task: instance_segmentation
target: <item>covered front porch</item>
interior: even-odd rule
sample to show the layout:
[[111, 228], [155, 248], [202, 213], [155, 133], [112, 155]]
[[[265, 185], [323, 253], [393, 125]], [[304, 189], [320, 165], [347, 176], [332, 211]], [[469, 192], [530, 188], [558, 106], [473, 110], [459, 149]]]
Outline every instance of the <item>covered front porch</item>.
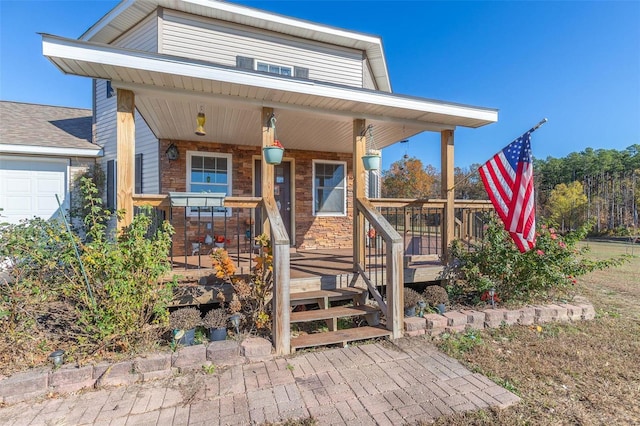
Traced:
[[[457, 126], [478, 127], [497, 121], [497, 112], [493, 110], [301, 79], [231, 69], [199, 61], [43, 35], [43, 53], [66, 73], [108, 80], [117, 91], [117, 208], [127, 212], [117, 227], [122, 228], [131, 223], [136, 206], [148, 205], [162, 209], [174, 223], [181, 216], [169, 202], [168, 193], [172, 188], [172, 168], [181, 165], [166, 158], [164, 147], [174, 142], [186, 145], [197, 140], [192, 150], [199, 152], [209, 144], [217, 150], [226, 149], [239, 153], [255, 148], [260, 167], [259, 173], [249, 164], [237, 163], [232, 173], [237, 182], [251, 169], [259, 182], [261, 195], [256, 196], [254, 185], [234, 186], [231, 194], [226, 194], [222, 207], [233, 211], [222, 216], [231, 229], [238, 229], [233, 235], [224, 234], [232, 254], [235, 245], [238, 261], [242, 262], [242, 246], [250, 253], [252, 232], [247, 240], [242, 224], [259, 222], [261, 231], [270, 235], [274, 258], [273, 323], [273, 343], [278, 354], [287, 354], [291, 348], [290, 323], [292, 286], [295, 282], [297, 252], [291, 253], [292, 236], [301, 236], [300, 228], [289, 233], [282, 213], [283, 205], [276, 198], [274, 166], [266, 161], [260, 150], [273, 145], [276, 137], [271, 118], [277, 117], [279, 138], [295, 161], [309, 151], [326, 153], [328, 157], [340, 155], [345, 166], [344, 213], [338, 220], [313, 213], [310, 203], [298, 203], [294, 210], [295, 220], [307, 219], [311, 226], [339, 221], [348, 224], [350, 254], [338, 263], [352, 275], [346, 286], [362, 286], [374, 297], [386, 320], [386, 328], [393, 339], [401, 336], [403, 325], [403, 287], [409, 271], [441, 259], [458, 231], [459, 238], [476, 238], [470, 230], [476, 223], [463, 213], [457, 216], [454, 192], [454, 131]], [[441, 143], [441, 200], [373, 200], [366, 191], [369, 174], [364, 168], [362, 157], [371, 148], [381, 149], [425, 131], [439, 132]], [[135, 135], [134, 116], [138, 110], [159, 140], [161, 194], [136, 194], [134, 184], [135, 168]], [[183, 247], [184, 267], [189, 271], [193, 270], [190, 259], [196, 256], [202, 262], [202, 242], [188, 234], [185, 218]], [[208, 118], [205, 135], [194, 136], [195, 118], [201, 111]], [[294, 172], [295, 180], [310, 185], [302, 191], [311, 192], [309, 169]], [[366, 132], [371, 127], [375, 133], [375, 147]], [[412, 209], [434, 209], [434, 213], [412, 213]], [[331, 227], [324, 227], [321, 232], [330, 237]], [[182, 217], [193, 218], [194, 210]], [[338, 264], [337, 254], [332, 260]]]

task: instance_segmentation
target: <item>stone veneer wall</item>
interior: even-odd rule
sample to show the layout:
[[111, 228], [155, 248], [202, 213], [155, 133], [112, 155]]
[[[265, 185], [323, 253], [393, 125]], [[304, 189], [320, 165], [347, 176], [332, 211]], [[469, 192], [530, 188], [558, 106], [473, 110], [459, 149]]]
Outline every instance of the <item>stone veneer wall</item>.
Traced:
[[[295, 187], [295, 193], [292, 197], [292, 202], [295, 207], [295, 247], [299, 249], [319, 249], [348, 248], [352, 247], [352, 219], [353, 215], [352, 202], [353, 188], [352, 155], [348, 153], [340, 153], [294, 150], [285, 150], [285, 158], [293, 160], [291, 172]], [[233, 196], [246, 197], [253, 195], [253, 164], [255, 156], [261, 155], [260, 147], [186, 141], [160, 140], [160, 153], [164, 153], [170, 144], [174, 143], [178, 148], [181, 157], [175, 161], [169, 161], [165, 155], [160, 155], [160, 192], [165, 194], [173, 191], [182, 192], [186, 191], [186, 151], [231, 153], [232, 157]], [[345, 161], [347, 166], [347, 215], [343, 217], [313, 217], [312, 212], [312, 162], [314, 160], [322, 160]], [[198, 232], [198, 217], [187, 217], [187, 244], [207, 235], [220, 235], [224, 233], [223, 228], [224, 222], [222, 218], [214, 217], [212, 230], [206, 230], [206, 223], [212, 219], [205, 214], [201, 218], [201, 228]], [[173, 225], [176, 231], [174, 238], [174, 255], [184, 255], [184, 228], [185, 224], [183, 210], [175, 208], [173, 214]], [[238, 240], [237, 223], [235, 215], [227, 219], [227, 229], [226, 236], [231, 242], [229, 247], [234, 248]], [[240, 219], [240, 245], [244, 243], [245, 221], [250, 213], [243, 209]]]

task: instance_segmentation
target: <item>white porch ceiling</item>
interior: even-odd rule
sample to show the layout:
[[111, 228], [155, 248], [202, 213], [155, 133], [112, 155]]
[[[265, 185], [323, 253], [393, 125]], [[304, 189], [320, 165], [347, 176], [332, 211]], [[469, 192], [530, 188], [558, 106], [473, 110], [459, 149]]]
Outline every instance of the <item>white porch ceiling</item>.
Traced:
[[[43, 54], [66, 74], [111, 80], [114, 87], [133, 91], [137, 108], [155, 135], [161, 139], [206, 141], [245, 145], [261, 145], [261, 107], [274, 107], [277, 123], [277, 135], [286, 148], [338, 152], [350, 152], [352, 148], [352, 123], [354, 119], [363, 119], [374, 126], [373, 133], [377, 148], [382, 148], [425, 131], [439, 131], [460, 126], [476, 128], [497, 121], [497, 110], [469, 106], [305, 80], [288, 78], [235, 69], [204, 62], [43, 35]], [[196, 115], [202, 107], [208, 119], [205, 128], [207, 135], [201, 138], [194, 134]]]

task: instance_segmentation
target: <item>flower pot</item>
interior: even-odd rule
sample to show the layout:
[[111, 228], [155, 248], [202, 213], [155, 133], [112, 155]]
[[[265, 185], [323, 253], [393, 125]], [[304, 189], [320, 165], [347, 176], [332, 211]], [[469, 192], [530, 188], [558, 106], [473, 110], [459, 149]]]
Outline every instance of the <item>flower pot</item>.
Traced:
[[190, 346], [194, 344], [195, 336], [195, 328], [191, 329], [185, 330], [174, 330], [173, 333], [174, 339], [177, 344], [185, 346]]
[[415, 317], [416, 313], [416, 307], [414, 306], [412, 307], [405, 307], [404, 310], [404, 316], [407, 317]]
[[223, 341], [226, 339], [227, 333], [226, 327], [220, 327], [216, 328], [209, 328], [209, 340], [212, 341]]
[[446, 305], [443, 303], [437, 305], [438, 312], [442, 315], [443, 314], [446, 312]]
[[380, 169], [381, 160], [381, 156], [379, 155], [363, 155], [362, 158], [365, 170], [376, 170]]
[[265, 161], [269, 164], [280, 164], [283, 157], [284, 149], [274, 146], [270, 146], [272, 147], [267, 147], [263, 148], [263, 154]]

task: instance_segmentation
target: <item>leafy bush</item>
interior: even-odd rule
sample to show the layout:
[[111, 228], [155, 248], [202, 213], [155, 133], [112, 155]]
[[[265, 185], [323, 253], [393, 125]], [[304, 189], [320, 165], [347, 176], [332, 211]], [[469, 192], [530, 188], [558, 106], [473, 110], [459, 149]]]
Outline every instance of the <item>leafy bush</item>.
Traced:
[[520, 253], [498, 218], [494, 215], [489, 215], [485, 227], [485, 240], [470, 251], [459, 241], [454, 241], [450, 248], [452, 262], [447, 267], [451, 289], [450, 293], [459, 294], [472, 290], [479, 294], [494, 288], [502, 301], [512, 301], [527, 302], [533, 299], [569, 295], [573, 290], [577, 277], [593, 271], [621, 264], [626, 258], [621, 257], [604, 260], [589, 260], [584, 255], [589, 248], [576, 248], [577, 242], [585, 238], [591, 225], [587, 224], [575, 231], [562, 236], [553, 229], [545, 225], [540, 226], [537, 233], [536, 247], [524, 253]]
[[[0, 330], [4, 345], [10, 348], [26, 334], [49, 331], [42, 336], [45, 342], [52, 335], [58, 336], [68, 354], [82, 355], [103, 348], [110, 350], [128, 351], [151, 340], [155, 342], [168, 324], [167, 304], [172, 299], [172, 283], [158, 284], [160, 277], [170, 270], [168, 255], [173, 230], [166, 221], [154, 236], [146, 237], [152, 220], [145, 212], [134, 217], [132, 224], [117, 235], [106, 226], [112, 216], [103, 206], [95, 184], [89, 179], [83, 177], [81, 189], [85, 202], [85, 232], [82, 237], [66, 229], [61, 221], [28, 220], [16, 225], [0, 226], [0, 259], [11, 265], [0, 285]], [[43, 352], [48, 349], [49, 344], [43, 344]]]

